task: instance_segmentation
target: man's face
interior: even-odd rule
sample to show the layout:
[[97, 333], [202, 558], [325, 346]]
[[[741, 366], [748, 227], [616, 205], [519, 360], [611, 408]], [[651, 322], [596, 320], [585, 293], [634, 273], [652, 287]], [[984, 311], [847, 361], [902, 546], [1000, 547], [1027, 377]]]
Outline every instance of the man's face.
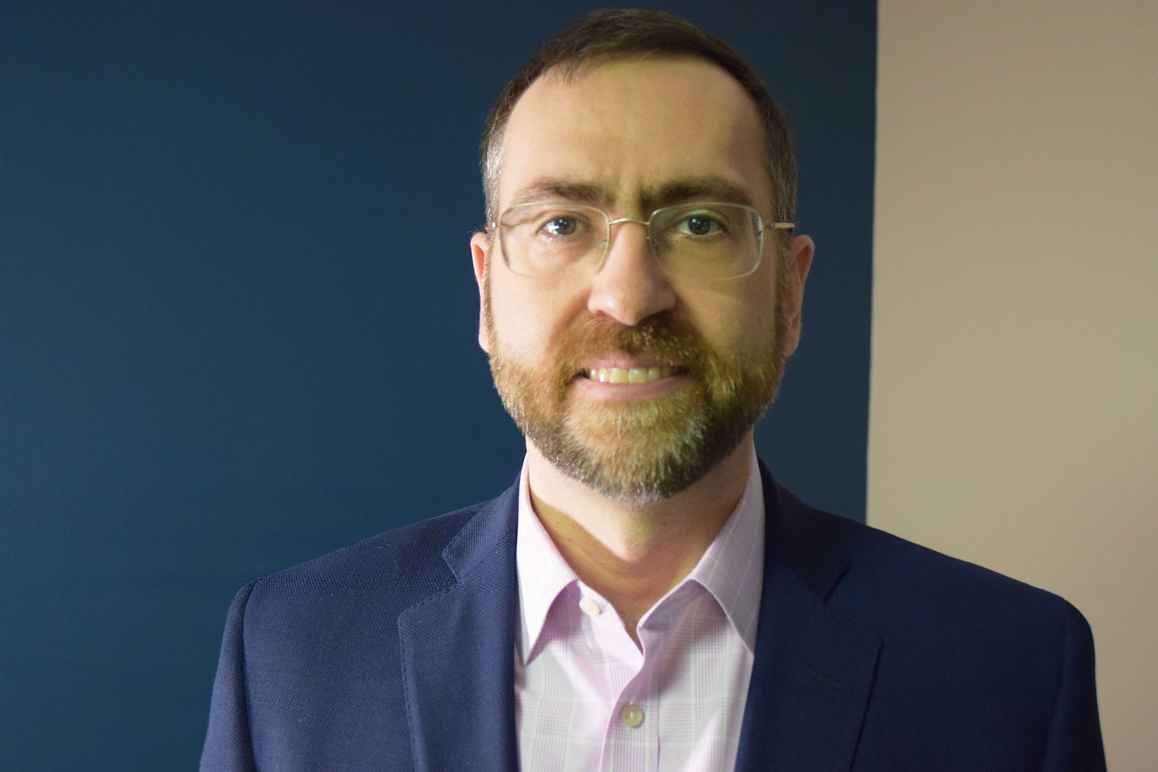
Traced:
[[[789, 248], [788, 273], [782, 274], [777, 235], [768, 229], [760, 267], [747, 277], [711, 283], [670, 277], [650, 254], [642, 226], [615, 225], [608, 254], [598, 270], [532, 278], [511, 273], [496, 241], [479, 232], [471, 240], [481, 300], [480, 344], [488, 352], [493, 376], [504, 405], [526, 437], [557, 468], [605, 495], [625, 502], [646, 503], [671, 496], [698, 480], [738, 446], [776, 396], [786, 360], [798, 343], [800, 305], [813, 247], [807, 237], [796, 237]], [[754, 105], [738, 84], [720, 68], [696, 59], [616, 61], [586, 69], [570, 82], [550, 73], [536, 81], [517, 103], [504, 134], [497, 212], [526, 199], [526, 192], [548, 180], [584, 184], [602, 192], [597, 204], [614, 217], [647, 218], [652, 208], [686, 200], [662, 200], [662, 191], [687, 181], [721, 181], [744, 194], [768, 221], [773, 209], [761, 128]], [[589, 375], [601, 368], [611, 380], [634, 368], [628, 383], [603, 383]], [[691, 200], [718, 200], [718, 195], [696, 194]]]

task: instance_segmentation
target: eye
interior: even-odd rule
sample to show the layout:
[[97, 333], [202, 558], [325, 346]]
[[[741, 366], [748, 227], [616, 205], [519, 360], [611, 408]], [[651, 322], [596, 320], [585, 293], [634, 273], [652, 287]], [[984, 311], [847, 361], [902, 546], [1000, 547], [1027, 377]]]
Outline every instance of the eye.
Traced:
[[555, 237], [567, 237], [575, 234], [579, 227], [578, 218], [562, 215], [550, 217], [540, 228], [545, 231], [547, 235]]
[[703, 213], [693, 213], [683, 218], [679, 223], [679, 232], [686, 235], [697, 236], [709, 236], [724, 230], [723, 225], [716, 217]]
[[552, 208], [537, 213], [531, 221], [535, 238], [549, 241], [562, 242], [573, 242], [588, 239], [597, 230], [591, 226], [590, 216], [585, 212], [567, 209]]

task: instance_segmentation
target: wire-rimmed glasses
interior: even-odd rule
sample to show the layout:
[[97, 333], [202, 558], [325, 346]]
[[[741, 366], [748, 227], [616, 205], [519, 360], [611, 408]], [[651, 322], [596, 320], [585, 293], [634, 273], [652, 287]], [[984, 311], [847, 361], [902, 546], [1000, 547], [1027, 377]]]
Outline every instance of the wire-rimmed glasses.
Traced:
[[759, 266], [763, 250], [765, 230], [789, 230], [795, 227], [791, 222], [765, 222], [758, 210], [747, 205], [721, 202], [694, 202], [655, 209], [647, 220], [624, 217], [613, 219], [609, 213], [596, 207], [560, 201], [544, 201], [515, 205], [506, 210], [491, 228], [497, 231], [503, 258], [512, 272], [527, 277], [545, 277], [586, 267], [597, 273], [609, 252], [612, 226], [624, 223], [645, 225], [651, 254], [669, 276], [703, 281], [714, 281], [738, 278], [751, 274]]

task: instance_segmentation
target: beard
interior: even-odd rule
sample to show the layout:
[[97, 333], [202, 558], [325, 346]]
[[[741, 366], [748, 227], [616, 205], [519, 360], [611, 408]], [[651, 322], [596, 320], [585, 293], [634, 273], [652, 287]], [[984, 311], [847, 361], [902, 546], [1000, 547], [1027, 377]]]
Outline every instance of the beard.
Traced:
[[[775, 329], [771, 335], [757, 335], [760, 345], [727, 352], [713, 350], [693, 326], [670, 313], [657, 314], [630, 328], [601, 316], [586, 316], [570, 334], [562, 335], [536, 364], [528, 364], [504, 353], [495, 329], [488, 280], [484, 278], [483, 317], [491, 344], [490, 369], [503, 405], [521, 431], [551, 463], [563, 473], [614, 500], [637, 505], [653, 503], [671, 497], [698, 481], [738, 447], [776, 398], [787, 358], [784, 345], [786, 322], [783, 316], [786, 281], [779, 281]], [[615, 352], [677, 366], [687, 383], [658, 397], [614, 402], [579, 402], [571, 387], [588, 363]]]

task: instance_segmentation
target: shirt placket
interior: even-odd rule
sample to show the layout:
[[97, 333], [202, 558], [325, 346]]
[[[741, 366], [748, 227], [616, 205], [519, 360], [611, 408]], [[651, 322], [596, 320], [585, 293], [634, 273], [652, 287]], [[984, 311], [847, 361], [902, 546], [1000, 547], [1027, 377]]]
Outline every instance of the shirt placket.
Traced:
[[672, 615], [687, 597], [668, 598], [645, 616], [639, 630], [643, 650], [636, 648], [614, 609], [595, 593], [583, 588], [589, 594], [584, 611], [590, 618], [592, 636], [606, 664], [606, 721], [599, 768], [606, 771], [659, 772], [660, 700], [656, 668], [663, 659]]
[[586, 618], [585, 625], [589, 632], [589, 644], [604, 663], [605, 727], [599, 768], [606, 771], [653, 772], [658, 748], [658, 729], [655, 719], [654, 701], [649, 694], [647, 660], [628, 635], [617, 612], [602, 596], [580, 583], [581, 596], [579, 605]]

